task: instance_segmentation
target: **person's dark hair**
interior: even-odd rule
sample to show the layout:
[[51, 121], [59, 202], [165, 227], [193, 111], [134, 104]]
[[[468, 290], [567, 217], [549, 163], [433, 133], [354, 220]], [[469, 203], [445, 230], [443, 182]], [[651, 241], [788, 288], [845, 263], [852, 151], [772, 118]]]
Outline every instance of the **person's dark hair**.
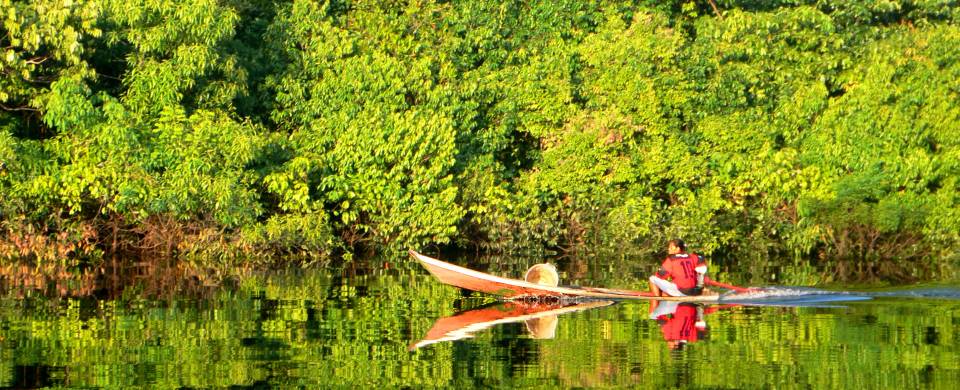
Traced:
[[668, 245], [671, 244], [677, 247], [682, 251], [686, 251], [686, 247], [684, 241], [681, 239], [673, 239], [668, 242]]

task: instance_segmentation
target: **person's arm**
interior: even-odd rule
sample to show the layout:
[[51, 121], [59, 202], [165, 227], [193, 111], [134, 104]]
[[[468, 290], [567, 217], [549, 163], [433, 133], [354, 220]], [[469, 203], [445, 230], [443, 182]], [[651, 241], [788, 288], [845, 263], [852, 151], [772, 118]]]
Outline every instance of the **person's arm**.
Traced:
[[699, 254], [696, 254], [698, 261], [695, 267], [695, 270], [697, 278], [697, 288], [703, 288], [705, 284], [705, 280], [708, 268], [707, 264], [703, 256]]
[[667, 263], [668, 259], [664, 259], [661, 263], [660, 267], [654, 272], [654, 276], [656, 276], [663, 279], [667, 278], [670, 274], [667, 270]]

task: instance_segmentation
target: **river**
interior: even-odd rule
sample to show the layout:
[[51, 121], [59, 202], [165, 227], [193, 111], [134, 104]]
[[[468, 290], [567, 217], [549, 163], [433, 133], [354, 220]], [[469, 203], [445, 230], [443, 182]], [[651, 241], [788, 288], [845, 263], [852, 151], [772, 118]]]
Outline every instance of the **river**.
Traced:
[[[538, 387], [882, 388], [955, 388], [960, 379], [960, 288], [950, 284], [857, 289], [854, 299], [803, 301], [780, 300], [771, 305], [735, 304], [652, 308], [649, 302], [601, 302], [508, 304], [441, 285], [411, 260], [401, 257], [359, 268], [293, 270], [247, 277], [227, 286], [169, 292], [134, 286], [115, 292], [73, 297], [7, 288], [0, 300], [0, 388], [77, 387], [404, 387], [507, 388]], [[644, 280], [599, 266], [586, 273], [564, 272], [582, 283], [636, 289]], [[472, 265], [513, 277], [524, 264], [498, 264], [472, 258]]]

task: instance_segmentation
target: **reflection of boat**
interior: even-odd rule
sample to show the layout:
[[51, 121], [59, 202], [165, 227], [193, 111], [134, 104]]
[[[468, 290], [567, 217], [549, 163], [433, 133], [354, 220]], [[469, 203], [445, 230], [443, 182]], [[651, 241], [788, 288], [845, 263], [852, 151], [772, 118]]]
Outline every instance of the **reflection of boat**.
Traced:
[[411, 350], [435, 343], [472, 337], [475, 332], [500, 324], [519, 322], [525, 322], [526, 328], [532, 338], [541, 339], [550, 339], [554, 337], [558, 320], [557, 315], [611, 305], [614, 301], [594, 300], [586, 301], [573, 303], [561, 301], [545, 302], [510, 301], [463, 312], [451, 316], [438, 319], [427, 333], [423, 339], [411, 345]]
[[600, 299], [627, 299], [660, 300], [695, 302], [717, 302], [720, 296], [716, 294], [684, 297], [653, 296], [650, 292], [599, 288], [552, 286], [542, 285], [520, 280], [500, 277], [468, 269], [428, 257], [411, 250], [409, 253], [416, 259], [433, 275], [443, 283], [470, 290], [504, 297], [510, 299], [529, 297], [593, 298]]

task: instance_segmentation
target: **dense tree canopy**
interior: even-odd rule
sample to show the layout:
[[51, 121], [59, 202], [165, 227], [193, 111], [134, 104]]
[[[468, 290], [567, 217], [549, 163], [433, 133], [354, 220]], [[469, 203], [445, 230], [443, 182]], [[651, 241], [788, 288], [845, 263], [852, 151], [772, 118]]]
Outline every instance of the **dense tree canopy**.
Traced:
[[[315, 259], [428, 245], [475, 247], [499, 251], [604, 249], [651, 253], [668, 237], [683, 237], [708, 253], [754, 258], [776, 255], [830, 262], [857, 261], [860, 271], [894, 278], [933, 274], [956, 260], [960, 239], [960, 12], [955, 1], [508, 1], [338, 1], [0, 0], [0, 256], [16, 261], [83, 265], [111, 251], [144, 250], [209, 259]], [[920, 269], [902, 267], [905, 261], [919, 261]]]

